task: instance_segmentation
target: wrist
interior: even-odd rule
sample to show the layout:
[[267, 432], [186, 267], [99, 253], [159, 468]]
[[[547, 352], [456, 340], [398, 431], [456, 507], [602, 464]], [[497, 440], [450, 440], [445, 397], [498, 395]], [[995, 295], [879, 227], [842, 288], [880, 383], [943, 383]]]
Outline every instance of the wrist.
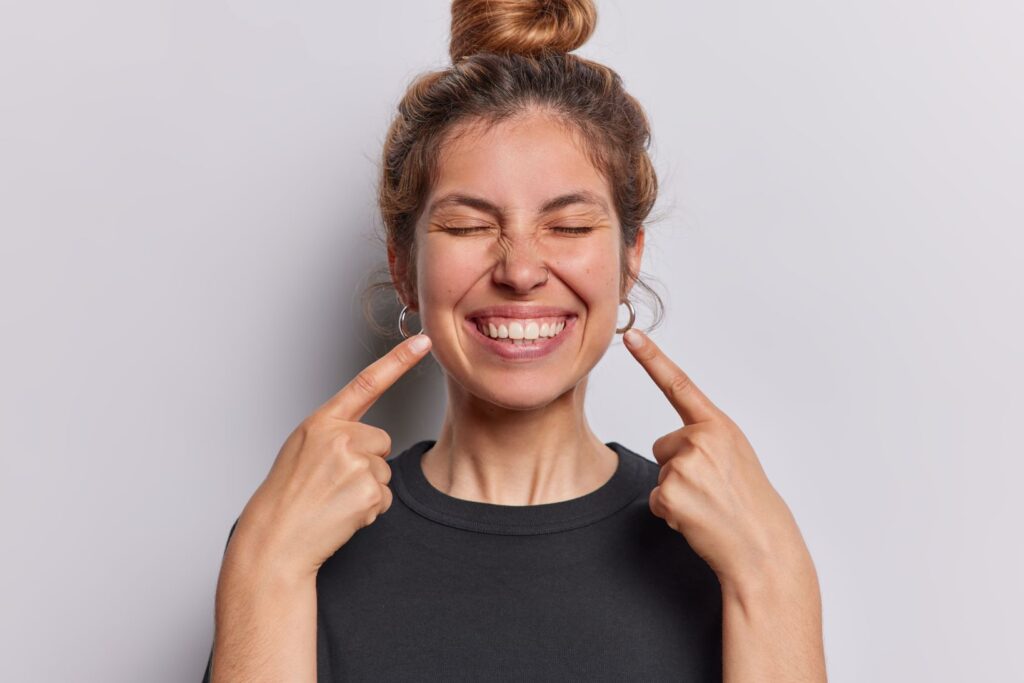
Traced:
[[722, 590], [723, 601], [740, 605], [746, 613], [764, 607], [774, 608], [786, 605], [795, 605], [818, 604], [820, 600], [820, 588], [815, 567], [808, 552], [800, 555], [760, 566], [737, 575], [719, 578]]
[[232, 563], [225, 562], [219, 576], [216, 590], [218, 602], [225, 600], [233, 602], [240, 599], [254, 604], [258, 603], [263, 605], [294, 602], [295, 598], [316, 590], [316, 577], [288, 570], [282, 567], [271, 565]]
[[233, 537], [224, 555], [221, 574], [225, 581], [270, 586], [276, 589], [300, 589], [311, 583], [315, 584], [317, 572], [316, 568], [298, 565], [281, 553], [276, 553], [265, 544], [252, 542], [242, 534], [235, 538]]

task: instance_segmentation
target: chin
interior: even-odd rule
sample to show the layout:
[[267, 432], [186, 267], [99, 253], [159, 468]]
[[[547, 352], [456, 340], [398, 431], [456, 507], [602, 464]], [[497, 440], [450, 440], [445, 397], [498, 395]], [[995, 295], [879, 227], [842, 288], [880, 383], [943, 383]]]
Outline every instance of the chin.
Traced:
[[508, 410], [521, 411], [527, 411], [543, 409], [562, 396], [565, 392], [541, 394], [535, 391], [517, 393], [502, 391], [498, 392], [477, 394], [478, 398], [498, 407]]
[[501, 376], [496, 373], [490, 378], [476, 378], [470, 382], [460, 382], [466, 391], [481, 400], [507, 410], [526, 411], [542, 409], [561, 397], [575, 386], [576, 382], [552, 382], [552, 377], [537, 377], [523, 376], [512, 379], [507, 375]]

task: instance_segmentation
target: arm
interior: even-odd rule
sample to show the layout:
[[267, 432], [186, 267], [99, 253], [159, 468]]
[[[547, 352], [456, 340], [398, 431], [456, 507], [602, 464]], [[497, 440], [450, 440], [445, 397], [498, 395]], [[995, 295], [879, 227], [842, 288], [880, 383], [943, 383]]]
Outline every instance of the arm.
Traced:
[[254, 560], [255, 556], [241, 547], [232, 545], [225, 556], [218, 581], [215, 608], [216, 612], [211, 683], [227, 683], [231, 681], [299, 681], [315, 683], [317, 676], [316, 634], [317, 604], [315, 575], [298, 575], [273, 568]]
[[714, 570], [722, 587], [723, 613], [723, 678], [729, 683], [753, 681], [816, 683], [826, 680], [823, 646], [820, 590], [814, 565], [791, 511], [769, 481], [757, 455], [743, 431], [695, 385], [689, 375], [667, 357], [654, 342], [635, 329], [623, 335], [627, 347], [661, 389], [684, 422], [684, 426], [657, 439], [651, 449], [660, 466], [658, 483], [649, 494], [651, 511], [684, 537]]
[[827, 681], [822, 632], [822, 608], [818, 579], [811, 557], [807, 554], [790, 568], [767, 573], [743, 582], [723, 582], [723, 680], [727, 683], [737, 683], [749, 681], [808, 682], [821, 683]]
[[280, 681], [315, 683], [317, 678], [318, 614], [316, 581], [320, 567], [359, 530], [371, 524], [391, 506], [390, 467], [386, 460], [392, 441], [386, 431], [359, 421], [383, 392], [424, 357], [430, 349], [430, 338], [420, 333], [404, 341], [362, 371], [290, 433], [266, 477], [246, 505], [226, 549], [216, 592], [214, 642], [209, 663], [212, 683]]

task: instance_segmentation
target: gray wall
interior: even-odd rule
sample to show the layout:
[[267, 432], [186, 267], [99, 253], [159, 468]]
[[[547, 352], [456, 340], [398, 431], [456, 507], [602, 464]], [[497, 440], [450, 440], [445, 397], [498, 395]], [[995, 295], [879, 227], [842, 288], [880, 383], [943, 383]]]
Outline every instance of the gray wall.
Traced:
[[[379, 3], [59, 0], [0, 9], [0, 285], [3, 352], [0, 356], [0, 521], [3, 539], [0, 679], [45, 681], [198, 681], [212, 643], [214, 586], [227, 532], [293, 427], [380, 349], [361, 321], [356, 293], [381, 252], [373, 236], [375, 164], [390, 113], [413, 74], [446, 63], [447, 1]], [[827, 657], [832, 681], [1020, 680], [1021, 543], [1022, 275], [1022, 5], [1014, 2], [682, 3], [599, 0], [599, 31], [581, 51], [615, 67], [651, 115], [663, 192], [645, 266], [667, 293], [668, 319], [656, 338], [748, 435], [772, 480], [794, 510], [820, 571], [824, 595]], [[679, 423], [656, 388], [617, 342], [594, 373], [589, 409], [600, 436], [641, 450]], [[439, 416], [437, 365], [409, 376], [370, 416], [402, 445], [433, 436]]]

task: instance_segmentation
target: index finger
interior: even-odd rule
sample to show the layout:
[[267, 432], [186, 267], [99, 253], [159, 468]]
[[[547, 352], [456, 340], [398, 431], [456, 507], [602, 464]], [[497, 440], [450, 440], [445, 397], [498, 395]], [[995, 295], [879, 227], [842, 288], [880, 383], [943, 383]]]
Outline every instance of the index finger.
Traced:
[[646, 335], [637, 330], [628, 330], [624, 336], [626, 346], [666, 396], [686, 425], [714, 419], [722, 413], [697, 387], [685, 372], [680, 368]]
[[320, 410], [335, 418], [351, 421], [359, 420], [380, 396], [403, 375], [424, 357], [431, 345], [431, 340], [423, 333], [412, 336], [397, 345], [386, 354], [362, 370], [345, 386], [321, 406]]

